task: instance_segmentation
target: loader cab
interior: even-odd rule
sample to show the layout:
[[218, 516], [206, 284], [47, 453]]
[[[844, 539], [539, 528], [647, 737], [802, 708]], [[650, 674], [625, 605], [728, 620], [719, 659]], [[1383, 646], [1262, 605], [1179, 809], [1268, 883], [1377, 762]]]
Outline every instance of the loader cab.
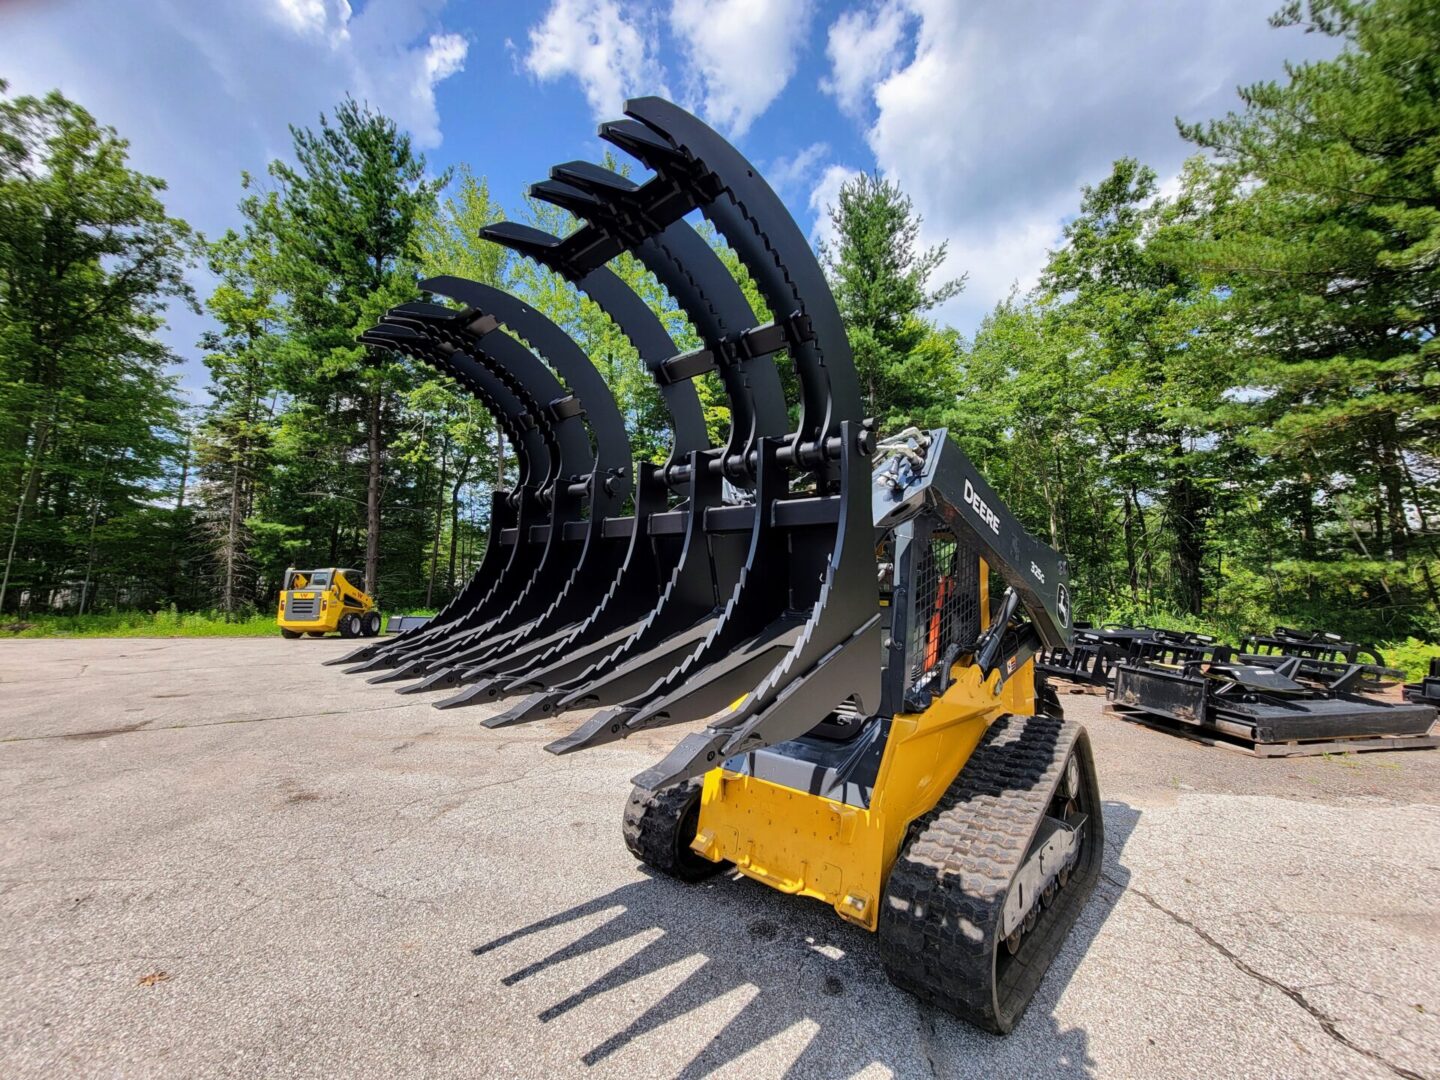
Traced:
[[372, 597], [363, 590], [363, 573], [349, 568], [290, 569], [285, 571], [277, 607], [277, 622], [284, 638], [294, 639], [306, 634], [317, 637], [336, 632], [347, 638], [379, 635], [381, 623], [380, 615]]

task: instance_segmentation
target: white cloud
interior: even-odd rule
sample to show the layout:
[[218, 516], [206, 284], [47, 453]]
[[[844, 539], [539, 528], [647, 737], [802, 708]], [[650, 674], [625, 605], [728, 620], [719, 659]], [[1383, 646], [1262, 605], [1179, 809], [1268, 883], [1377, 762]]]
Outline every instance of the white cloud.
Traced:
[[799, 50], [808, 37], [811, 14], [810, 0], [673, 0], [669, 25], [679, 40], [691, 78], [686, 87], [705, 119], [734, 137], [742, 136], [779, 95], [796, 71]]
[[826, 53], [831, 65], [830, 75], [820, 81], [821, 89], [835, 97], [842, 110], [858, 116], [869, 102], [871, 87], [894, 72], [903, 62], [902, 39], [910, 13], [900, 0], [887, 0], [875, 8], [852, 10], [841, 15], [828, 31]]
[[284, 25], [300, 35], [325, 38], [337, 43], [348, 38], [349, 30], [348, 26], [352, 10], [347, 0], [334, 0], [330, 4], [325, 0], [271, 0], [269, 10]]
[[783, 197], [795, 190], [804, 186], [830, 152], [829, 144], [823, 142], [815, 142], [799, 150], [791, 156], [778, 158], [765, 168], [764, 176], [773, 189]]
[[432, 92], [435, 85], [463, 69], [469, 46], [464, 37], [456, 33], [431, 34], [425, 52], [421, 78], [416, 82], [422, 93]]
[[833, 163], [825, 169], [809, 194], [808, 205], [815, 218], [815, 223], [811, 238], [817, 244], [832, 244], [836, 238], [829, 212], [839, 201], [840, 190], [846, 182], [860, 175], [860, 170]]
[[1220, 114], [1238, 104], [1233, 86], [1282, 74], [1282, 62], [1334, 54], [1336, 43], [1322, 36], [1272, 31], [1254, 0], [1219, 0], [1187, 7], [1108, 0], [1068, 5], [959, 4], [946, 0], [872, 0], [839, 16], [828, 30], [831, 73], [823, 86], [849, 114], [862, 118], [864, 136], [880, 172], [910, 195], [923, 219], [921, 243], [950, 242], [945, 277], [969, 272], [968, 288], [939, 313], [968, 332], [1015, 284], [1034, 285], [1048, 249], [1059, 243], [1064, 216], [1077, 211], [1081, 185], [1102, 180], [1117, 157], [1135, 156], [1169, 178], [1193, 149], [1175, 135], [1174, 116], [1196, 119]]
[[[462, 69], [469, 49], [466, 39], [441, 27], [442, 0], [369, 0], [354, 14], [346, 0], [224, 0], [197, 4], [174, 0], [132, 0], [124, 5], [97, 0], [75, 0], [66, 4], [30, 5], [6, 11], [0, 37], [0, 68], [15, 93], [42, 93], [56, 86], [130, 140], [134, 167], [167, 179], [167, 208], [213, 236], [235, 223], [241, 170], [260, 173], [268, 160], [290, 150], [289, 123], [312, 125], [349, 93], [395, 119], [422, 148], [438, 146], [442, 136], [435, 96], [436, 86]], [[180, 355], [195, 356], [194, 342], [206, 323], [172, 308], [169, 340]], [[192, 386], [204, 380], [194, 364], [185, 373]], [[193, 276], [201, 295], [209, 288], [202, 270]]]
[[[742, 136], [792, 79], [811, 21], [812, 0], [672, 0], [667, 23], [679, 49], [685, 74], [681, 95], [685, 104], [733, 137]], [[660, 53], [659, 26], [651, 10], [634, 0], [552, 0], [541, 20], [529, 30], [524, 65], [541, 83], [572, 77], [578, 82], [593, 115], [599, 120], [619, 116], [626, 98], [644, 94], [671, 95]], [[318, 0], [282, 0], [288, 4]]]
[[620, 116], [625, 98], [646, 93], [668, 94], [664, 86], [664, 73], [655, 56], [656, 42], [645, 21], [615, 0], [554, 0], [542, 21], [529, 31], [530, 48], [525, 58], [525, 67], [543, 83], [569, 76], [576, 78], [596, 119], [613, 119]]

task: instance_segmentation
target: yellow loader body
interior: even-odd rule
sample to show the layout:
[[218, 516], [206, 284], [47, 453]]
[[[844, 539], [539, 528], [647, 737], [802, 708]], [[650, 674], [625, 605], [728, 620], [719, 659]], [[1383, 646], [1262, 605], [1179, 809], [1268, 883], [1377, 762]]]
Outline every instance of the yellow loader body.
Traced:
[[317, 636], [338, 631], [345, 637], [373, 636], [379, 632], [379, 613], [374, 599], [361, 588], [363, 577], [359, 571], [341, 568], [298, 570], [292, 568], [286, 572], [285, 581], [277, 602], [277, 624], [284, 636], [293, 638], [305, 634]]
[[978, 669], [967, 665], [941, 697], [922, 713], [895, 715], [868, 809], [719, 767], [705, 775], [697, 833], [691, 850], [713, 861], [729, 861], [743, 874], [779, 891], [820, 899], [849, 921], [875, 931], [887, 875], [912, 823], [931, 810], [961, 771], [992, 721], [1006, 714], [1028, 715], [1034, 711], [1033, 675], [1022, 668], [997, 691], [998, 671], [982, 683]]

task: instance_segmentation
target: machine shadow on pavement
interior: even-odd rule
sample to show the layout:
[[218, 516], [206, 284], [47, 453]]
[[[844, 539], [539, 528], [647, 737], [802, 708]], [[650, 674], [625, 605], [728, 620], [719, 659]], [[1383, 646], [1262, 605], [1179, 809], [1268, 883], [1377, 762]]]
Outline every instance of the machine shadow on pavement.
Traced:
[[[475, 957], [508, 952], [534, 957], [501, 978], [505, 988], [564, 965], [597, 972], [586, 985], [544, 1009], [536, 1018], [547, 1024], [610, 994], [633, 999], [637, 984], [671, 968], [689, 972], [625, 1025], [581, 1055], [583, 1065], [596, 1066], [634, 1042], [730, 995], [754, 987], [749, 999], [691, 1061], [668, 1061], [656, 1071], [688, 1080], [710, 1074], [798, 1024], [814, 1030], [784, 1076], [851, 1075], [873, 1064], [904, 1077], [921, 1061], [958, 1055], [953, 1064], [969, 1075], [1091, 1076], [1093, 1071], [1085, 1028], [1060, 1026], [1054, 1008], [1130, 879], [1120, 857], [1141, 813], [1124, 802], [1104, 802], [1106, 850], [1095, 901], [1087, 905], [1022, 1021], [1009, 1037], [991, 1036], [924, 1004], [887, 982], [873, 935], [835, 918], [833, 911], [815, 902], [777, 894], [735, 873], [687, 886], [657, 873], [473, 947]], [[645, 943], [606, 970], [596, 965], [596, 958], [625, 943]], [[577, 938], [566, 931], [589, 925]]]

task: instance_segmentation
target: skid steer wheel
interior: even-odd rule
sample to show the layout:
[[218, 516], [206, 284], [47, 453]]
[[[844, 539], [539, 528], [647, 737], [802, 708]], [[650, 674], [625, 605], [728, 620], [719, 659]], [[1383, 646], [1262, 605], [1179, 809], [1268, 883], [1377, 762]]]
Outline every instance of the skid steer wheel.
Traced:
[[293, 640], [298, 639], [303, 636], [302, 632], [293, 630], [286, 628], [281, 628], [280, 631], [282, 637], [288, 640]]
[[338, 628], [342, 638], [355, 638], [361, 636], [362, 626], [360, 615], [353, 613], [347, 613], [341, 617]]
[[[996, 1034], [1010, 1032], [1030, 1001], [1098, 879], [1103, 853], [1103, 819], [1088, 737], [1081, 726], [1045, 716], [1009, 717], [996, 721], [934, 810], [920, 819], [890, 873], [877, 927], [883, 962], [891, 981], [929, 1003]], [[1039, 846], [1042, 825], [1052, 828], [1056, 818], [1073, 826], [1078, 846], [1068, 864], [1051, 860], [1043, 878], [1032, 880], [1039, 894], [1027, 897], [1017, 875]], [[1007, 901], [1017, 902], [1011, 915], [1025, 914], [1007, 935], [1003, 923]]]
[[723, 869], [723, 863], [712, 862], [693, 852], [689, 845], [696, 835], [703, 779], [695, 778], [684, 783], [654, 792], [633, 788], [624, 813], [623, 829], [626, 845], [635, 857], [649, 866], [681, 881], [696, 882], [711, 876]]
[[363, 622], [362, 630], [363, 636], [370, 637], [376, 636], [380, 633], [381, 625], [381, 618], [377, 612], [371, 611], [363, 616], [362, 624]]

